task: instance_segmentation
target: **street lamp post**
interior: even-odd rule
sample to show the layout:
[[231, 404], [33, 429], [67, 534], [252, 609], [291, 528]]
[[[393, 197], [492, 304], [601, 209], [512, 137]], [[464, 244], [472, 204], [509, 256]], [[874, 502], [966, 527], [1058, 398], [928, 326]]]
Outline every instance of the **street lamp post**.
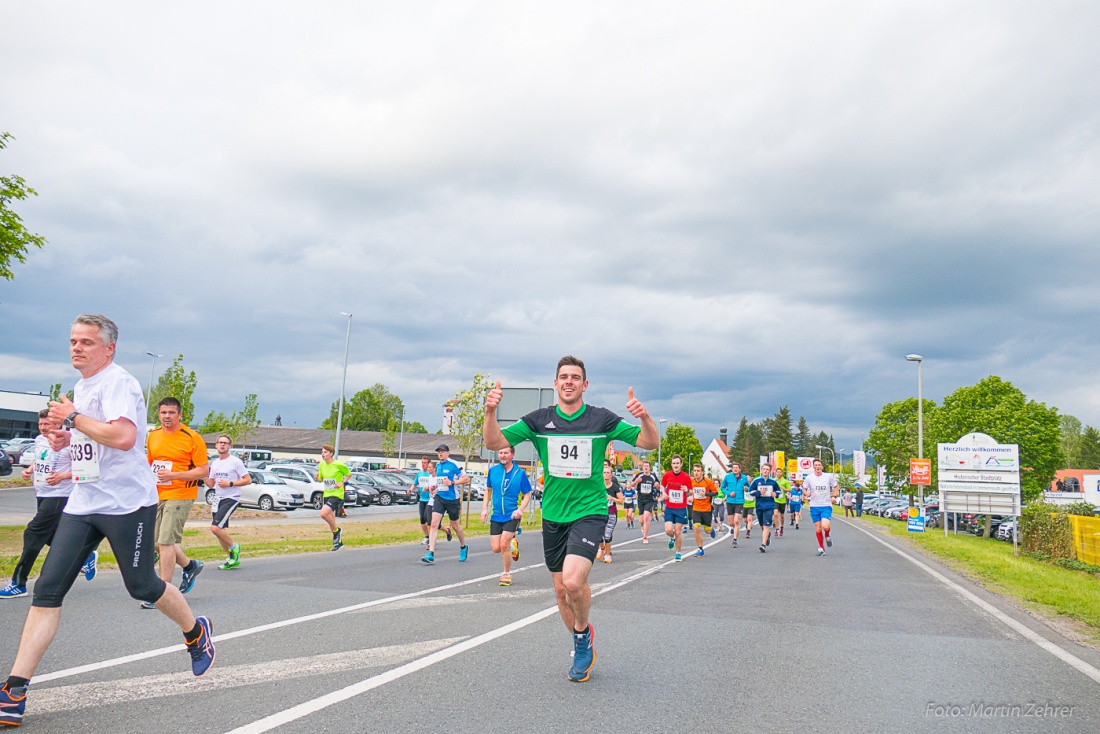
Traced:
[[[923, 458], [923, 408], [922, 385], [922, 370], [923, 356], [916, 354], [910, 354], [906, 356], [906, 361], [916, 362], [918, 365], [918, 445], [917, 450], [918, 454], [918, 458]], [[924, 502], [923, 485], [918, 485], [918, 492], [920, 507], [924, 507]]]
[[818, 445], [819, 456], [821, 450], [825, 450], [829, 451], [832, 456], [832, 464], [835, 465], [836, 463], [836, 453], [830, 447], [826, 446], [822, 446]]
[[348, 356], [350, 340], [350, 330], [352, 314], [347, 312], [340, 312], [340, 316], [346, 316], [348, 321], [347, 326], [342, 384], [338, 412], [338, 420], [336, 429], [335, 448], [334, 459], [339, 457], [341, 432], [342, 428], [342, 414], [344, 405]]
[[156, 360], [164, 355], [147, 351], [145, 354], [153, 358], [147, 394], [146, 397], [147, 409], [151, 398], [151, 391], [153, 383], [153, 379], [155, 372], [155, 366]]
[[398, 467], [399, 469], [403, 468], [403, 461], [402, 457], [403, 449], [403, 437], [404, 415], [404, 407], [402, 404], [401, 421], [398, 452]]
[[658, 421], [659, 427], [659, 435], [658, 458], [658, 472], [663, 472], [661, 457], [661, 453], [662, 449], [661, 446], [662, 442], [663, 426], [667, 421], [666, 419], [661, 419]]

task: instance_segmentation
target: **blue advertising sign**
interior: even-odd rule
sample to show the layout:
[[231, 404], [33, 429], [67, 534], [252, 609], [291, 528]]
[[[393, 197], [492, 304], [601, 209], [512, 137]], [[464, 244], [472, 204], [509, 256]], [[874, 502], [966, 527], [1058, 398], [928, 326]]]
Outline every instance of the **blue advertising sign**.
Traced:
[[925, 532], [925, 515], [922, 508], [914, 507], [910, 507], [909, 510], [907, 523], [908, 531], [921, 533]]

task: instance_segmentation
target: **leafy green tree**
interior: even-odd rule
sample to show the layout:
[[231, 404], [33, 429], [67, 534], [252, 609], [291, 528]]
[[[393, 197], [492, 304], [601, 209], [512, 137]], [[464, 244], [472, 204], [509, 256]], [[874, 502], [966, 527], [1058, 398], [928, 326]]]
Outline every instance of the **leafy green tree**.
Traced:
[[1081, 468], [1094, 469], [1092, 470], [1100, 469], [1100, 431], [1090, 426], [1086, 426], [1081, 438], [1078, 448], [1078, 463]]
[[791, 427], [791, 416], [788, 406], [783, 406], [775, 414], [773, 418], [768, 421], [765, 430], [764, 443], [765, 453], [776, 451], [782, 451], [789, 456], [793, 454], [793, 445]]
[[407, 420], [404, 426], [404, 433], [415, 434], [427, 434], [428, 432], [426, 428], [420, 423], [416, 421], [408, 422]]
[[764, 453], [764, 428], [759, 424], [747, 422], [747, 418], [742, 417], [730, 448], [729, 460], [740, 464], [743, 474], [750, 476], [755, 475], [759, 469], [759, 456]]
[[793, 447], [795, 456], [810, 456], [813, 452], [813, 437], [809, 429], [808, 424], [804, 416], [800, 416], [797, 426], [797, 430], [793, 439]]
[[[685, 470], [690, 471], [689, 461], [699, 461], [702, 457], [703, 448], [692, 427], [677, 423], [672, 423], [666, 430], [661, 442], [660, 457], [663, 471], [669, 470], [671, 466], [671, 457], [675, 454], [679, 454], [683, 460]], [[656, 466], [658, 456], [657, 452], [651, 452], [648, 459]]]
[[[909, 472], [909, 459], [917, 457], [918, 427], [917, 398], [909, 398], [884, 405], [876, 417], [875, 424], [869, 433], [865, 448], [873, 452], [877, 466], [885, 466], [889, 484], [897, 485], [904, 482]], [[924, 456], [934, 456], [935, 443], [928, 429], [930, 417], [936, 409], [935, 402], [925, 399], [923, 408], [926, 426]]]
[[634, 460], [632, 455], [629, 454], [623, 457], [622, 464], [622, 470], [632, 470], [634, 467]]
[[[942, 405], [925, 418], [926, 434], [933, 442], [956, 442], [961, 436], [974, 432], [985, 433], [1001, 443], [1019, 444], [1023, 501], [1029, 501], [1041, 496], [1063, 464], [1060, 424], [1057, 410], [1027, 398], [1025, 394], [1009, 382], [994, 375], [986, 378], [973, 386], [960, 388], [944, 398]], [[933, 453], [933, 478], [936, 473], [936, 461]]]
[[1079, 448], [1082, 436], [1082, 425], [1079, 419], [1071, 415], [1062, 414], [1060, 418], [1061, 445], [1065, 461], [1065, 468], [1078, 468], [1079, 456]]
[[[399, 421], [404, 409], [404, 405], [400, 398], [394, 394], [384, 384], [378, 383], [372, 387], [358, 392], [345, 402], [341, 424], [342, 430], [371, 431], [385, 431], [391, 420]], [[338, 418], [339, 400], [331, 405], [330, 416], [322, 423], [321, 428], [335, 430]]]
[[[15, 277], [11, 268], [12, 260], [25, 264], [28, 247], [42, 248], [46, 242], [44, 236], [33, 234], [27, 230], [18, 214], [9, 205], [14, 200], [24, 201], [29, 196], [37, 196], [37, 192], [26, 184], [24, 179], [19, 175], [0, 176], [0, 276], [10, 281]], [[8, 133], [4, 132], [0, 134], [0, 150], [6, 149], [8, 140], [15, 139]]]
[[392, 456], [396, 448], [399, 424], [391, 418], [386, 427], [382, 432], [381, 450], [383, 454], [387, 459]]
[[222, 411], [209, 411], [201, 426], [195, 429], [201, 434], [216, 433], [224, 433], [230, 436], [234, 442], [241, 440], [248, 432], [259, 425], [258, 412], [259, 405], [257, 394], [246, 395], [243, 410], [233, 412], [228, 416]]
[[493, 386], [489, 379], [490, 375], [479, 373], [474, 375], [471, 387], [459, 391], [449, 403], [453, 410], [451, 432], [465, 458], [465, 466], [468, 467], [470, 459], [479, 452], [483, 433], [486, 395]]
[[197, 377], [194, 371], [186, 372], [183, 365], [183, 355], [179, 354], [173, 361], [172, 365], [164, 372], [153, 386], [148, 407], [148, 420], [152, 425], [159, 422], [157, 405], [162, 398], [173, 397], [180, 401], [182, 412], [182, 422], [190, 425], [194, 417], [195, 408], [192, 400], [192, 396], [197, 386]]

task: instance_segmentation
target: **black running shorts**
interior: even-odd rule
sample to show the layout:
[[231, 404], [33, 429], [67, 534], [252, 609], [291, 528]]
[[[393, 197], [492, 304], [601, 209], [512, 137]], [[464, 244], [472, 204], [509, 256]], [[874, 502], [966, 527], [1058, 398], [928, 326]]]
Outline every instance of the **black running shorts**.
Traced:
[[608, 521], [608, 515], [591, 515], [566, 523], [559, 523], [543, 520], [543, 538], [545, 562], [549, 572], [558, 573], [562, 571], [566, 555], [577, 555], [594, 561]]

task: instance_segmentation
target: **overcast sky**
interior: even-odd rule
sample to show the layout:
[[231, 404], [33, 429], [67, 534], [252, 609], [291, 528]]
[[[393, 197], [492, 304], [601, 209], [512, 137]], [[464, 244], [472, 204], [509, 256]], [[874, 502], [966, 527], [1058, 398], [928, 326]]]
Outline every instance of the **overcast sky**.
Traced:
[[0, 286], [0, 390], [41, 390], [77, 379], [67, 359], [68, 323], [81, 311], [106, 313], [120, 323], [119, 362], [147, 384], [154, 350], [158, 374], [178, 352], [198, 375], [197, 411], [239, 408], [247, 392], [259, 393], [262, 421], [316, 427], [339, 395], [347, 310], [353, 313], [347, 394], [381, 381], [407, 401], [409, 418], [437, 430], [444, 402], [483, 371], [511, 386], [550, 385], [557, 358], [573, 352], [589, 365], [589, 401], [622, 411], [629, 385], [657, 418], [694, 425], [704, 443], [721, 427], [770, 416], [781, 404], [854, 449], [884, 403], [915, 395], [917, 376], [905, 353], [923, 354], [925, 396], [934, 399], [996, 373], [1039, 400], [1100, 426], [1100, 286], [1100, 5], [1090, 2], [632, 2], [366, 2], [18, 3], [5, 8], [0, 128], [17, 137], [0, 156], [0, 174], [20, 173], [41, 196], [17, 206], [29, 228], [50, 240]]

